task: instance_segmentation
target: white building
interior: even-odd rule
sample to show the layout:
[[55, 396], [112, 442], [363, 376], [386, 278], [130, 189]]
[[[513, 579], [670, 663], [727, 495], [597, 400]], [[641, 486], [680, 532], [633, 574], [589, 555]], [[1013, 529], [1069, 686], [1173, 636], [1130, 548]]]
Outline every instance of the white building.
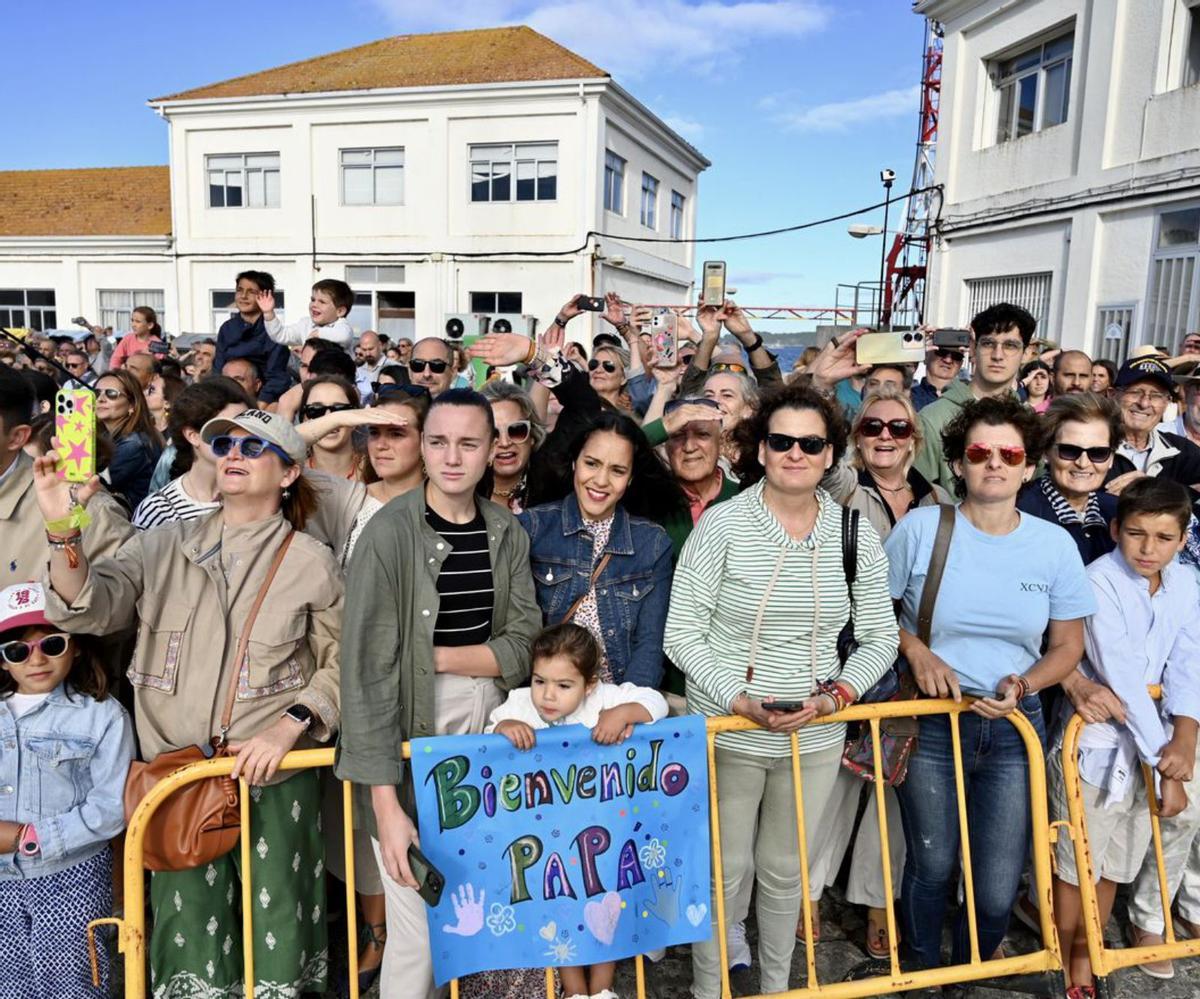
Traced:
[[449, 313], [530, 314], [547, 321], [571, 294], [616, 291], [630, 301], [687, 301], [692, 287], [693, 253], [690, 244], [619, 243], [620, 237], [687, 238], [694, 234], [698, 174], [710, 163], [602, 70], [528, 28], [518, 27], [392, 38], [149, 101], [169, 128], [169, 167], [0, 172], [0, 325], [64, 326], [76, 315], [124, 330], [132, 306], [146, 303], [162, 311], [164, 328], [178, 332], [215, 331], [231, 310], [234, 275], [247, 267], [271, 271], [292, 315], [301, 315], [314, 280], [342, 277], [357, 292], [351, 324], [395, 334], [441, 335]]
[[1200, 325], [1200, 0], [917, 0], [914, 10], [943, 24], [945, 46], [936, 175], [946, 194], [930, 262], [926, 316], [939, 323], [964, 323], [980, 308], [1004, 299], [1026, 306], [1038, 317], [1041, 334], [1101, 356], [1122, 359], [1132, 344], [1154, 343], [1176, 348], [1185, 333]]

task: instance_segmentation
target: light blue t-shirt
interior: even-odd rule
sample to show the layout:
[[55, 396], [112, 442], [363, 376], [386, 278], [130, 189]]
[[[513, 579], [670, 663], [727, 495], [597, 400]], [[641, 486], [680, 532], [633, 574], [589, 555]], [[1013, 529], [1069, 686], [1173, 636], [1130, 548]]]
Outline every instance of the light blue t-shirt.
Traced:
[[[932, 651], [956, 671], [961, 685], [991, 692], [1006, 675], [1026, 672], [1040, 657], [1041, 640], [1050, 620], [1082, 619], [1096, 612], [1096, 602], [1079, 553], [1069, 534], [1059, 526], [1024, 513], [1016, 530], [997, 537], [977, 530], [959, 511], [934, 611], [930, 644]], [[938, 526], [939, 510], [936, 506], [913, 510], [898, 523], [884, 545], [889, 559], [889, 585], [892, 599], [902, 601], [900, 626], [916, 635], [916, 618]]]

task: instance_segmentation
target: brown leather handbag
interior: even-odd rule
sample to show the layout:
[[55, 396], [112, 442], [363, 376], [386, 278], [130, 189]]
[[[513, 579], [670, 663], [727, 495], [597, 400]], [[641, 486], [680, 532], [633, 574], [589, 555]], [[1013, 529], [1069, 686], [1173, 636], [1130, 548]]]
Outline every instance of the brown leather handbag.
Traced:
[[[228, 776], [207, 778], [182, 786], [159, 805], [148, 820], [143, 841], [143, 866], [150, 871], [182, 871], [202, 866], [232, 850], [239, 838], [240, 820], [238, 784]], [[230, 726], [237, 693], [241, 664], [245, 661], [251, 630], [269, 588], [296, 533], [291, 530], [282, 542], [247, 617], [238, 643], [221, 720], [220, 732], [205, 746], [196, 745], [161, 754], [149, 762], [131, 763], [124, 791], [124, 809], [127, 826], [143, 799], [156, 784], [180, 768], [217, 756], [228, 755], [226, 736]]]

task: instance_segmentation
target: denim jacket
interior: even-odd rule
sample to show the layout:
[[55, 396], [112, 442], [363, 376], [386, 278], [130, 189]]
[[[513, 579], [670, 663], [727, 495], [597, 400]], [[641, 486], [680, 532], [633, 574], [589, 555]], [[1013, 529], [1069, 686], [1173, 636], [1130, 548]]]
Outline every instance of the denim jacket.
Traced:
[[76, 691], [67, 692], [61, 683], [42, 703], [17, 720], [5, 699], [0, 701], [0, 820], [34, 824], [40, 843], [40, 853], [31, 857], [0, 853], [0, 881], [45, 876], [70, 868], [98, 854], [124, 827], [123, 791], [130, 762], [135, 756], [131, 720], [114, 696], [101, 702]]
[[[596, 598], [606, 653], [615, 684], [627, 682], [657, 689], [663, 678], [662, 642], [671, 587], [672, 544], [662, 527], [642, 518], [630, 517], [618, 504], [606, 550], [612, 557], [596, 582]], [[518, 516], [531, 539], [530, 558], [538, 601], [546, 625], [559, 623], [575, 601], [587, 592], [593, 567], [591, 536], [586, 527], [574, 493], [560, 501], [531, 508]]]

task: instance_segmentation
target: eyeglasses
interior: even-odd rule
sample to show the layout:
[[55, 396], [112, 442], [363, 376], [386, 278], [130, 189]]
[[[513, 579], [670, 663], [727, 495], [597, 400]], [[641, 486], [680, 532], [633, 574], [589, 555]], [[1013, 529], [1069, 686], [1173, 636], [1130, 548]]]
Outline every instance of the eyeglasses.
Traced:
[[716, 418], [720, 418], [720, 407], [716, 400], [701, 397], [699, 398], [679, 398], [673, 399], [666, 403], [664, 410], [664, 415], [670, 414], [684, 406], [696, 405], [708, 407], [714, 410], [716, 414]]
[[827, 447], [829, 442], [826, 438], [817, 435], [793, 436], [780, 433], [767, 433], [766, 438], [766, 444], [771, 451], [782, 454], [787, 454], [798, 444], [803, 453], [810, 456], [818, 455]]
[[415, 398], [428, 397], [430, 393], [427, 387], [418, 385], [372, 382], [371, 385], [374, 395], [378, 397], [395, 394], [404, 394]]
[[711, 371], [714, 373], [730, 373], [747, 374], [747, 368], [743, 364], [732, 362], [722, 362], [711, 365]]
[[243, 458], [256, 459], [260, 457], [267, 451], [271, 451], [276, 454], [287, 464], [292, 464], [293, 460], [282, 448], [261, 438], [252, 436], [238, 437], [230, 435], [222, 435], [213, 438], [210, 442], [210, 446], [216, 458], [224, 458], [236, 449]]
[[302, 412], [302, 416], [305, 421], [318, 419], [331, 412], [336, 413], [344, 412], [358, 408], [353, 404], [348, 402], [339, 404], [308, 404], [303, 407]]
[[982, 337], [977, 342], [978, 349], [984, 353], [992, 353], [998, 348], [1006, 355], [1011, 356], [1023, 351], [1025, 347], [1021, 340], [1001, 340], [995, 337]]
[[593, 358], [588, 363], [588, 370], [593, 372], [602, 367], [607, 373], [614, 373], [617, 369], [617, 363], [610, 361], [603, 361]]
[[1086, 453], [1088, 460], [1095, 464], [1100, 464], [1110, 459], [1113, 453], [1113, 448], [1107, 446], [1085, 447], [1073, 444], [1057, 443], [1054, 447], [1060, 459], [1067, 462], [1077, 462], [1082, 455]]
[[968, 463], [974, 465], [982, 464], [989, 461], [997, 450], [1001, 460], [1006, 466], [1015, 467], [1025, 464], [1026, 458], [1025, 448], [1021, 446], [1002, 446], [996, 447], [983, 443], [973, 443], [965, 448], [964, 457]]
[[891, 437], [897, 440], [904, 440], [909, 438], [913, 435], [915, 427], [909, 419], [895, 419], [886, 421], [876, 418], [866, 418], [859, 424], [859, 432], [862, 436], [870, 438], [880, 437], [885, 427], [889, 430]]
[[1138, 390], [1126, 389], [1123, 392], [1123, 396], [1136, 402], [1143, 403], [1147, 402], [1156, 405], [1165, 404], [1170, 397], [1164, 392], [1141, 389]]
[[414, 358], [409, 360], [409, 367], [412, 372], [420, 374], [428, 367], [435, 374], [441, 374], [445, 372], [449, 363], [448, 361], [435, 359], [427, 360]]
[[26, 663], [30, 658], [36, 646], [46, 658], [55, 658], [64, 654], [68, 647], [70, 638], [67, 634], [55, 633], [44, 637], [33, 643], [17, 640], [11, 641], [0, 647], [0, 655], [9, 665], [20, 665]]
[[119, 398], [126, 398], [125, 394], [122, 390], [109, 388], [97, 390], [99, 394], [110, 400], [115, 400]]

